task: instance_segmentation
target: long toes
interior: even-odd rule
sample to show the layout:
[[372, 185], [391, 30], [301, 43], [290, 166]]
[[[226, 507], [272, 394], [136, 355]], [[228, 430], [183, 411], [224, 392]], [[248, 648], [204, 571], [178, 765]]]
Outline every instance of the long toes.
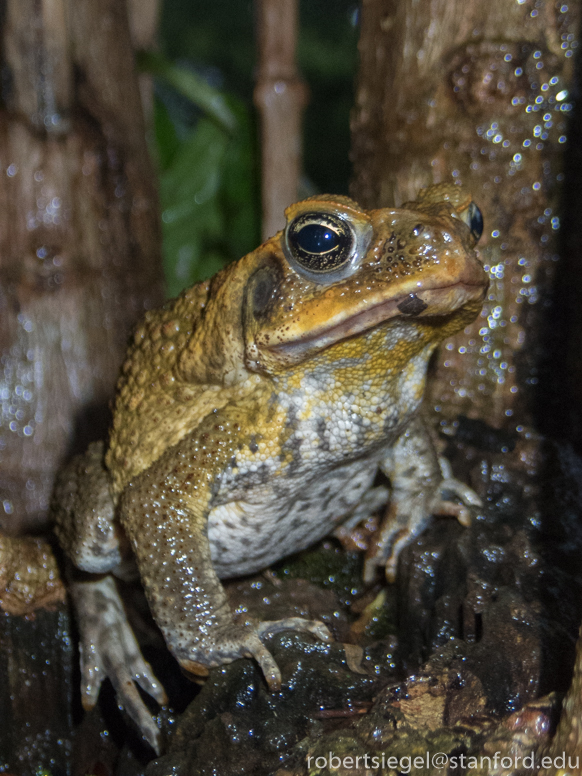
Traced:
[[483, 507], [483, 502], [474, 490], [464, 483], [454, 478], [446, 478], [441, 483], [441, 492], [448, 491], [453, 493], [468, 506]]
[[272, 655], [262, 643], [259, 637], [253, 634], [248, 640], [245, 646], [248, 651], [248, 655], [256, 660], [260, 667], [271, 692], [275, 692], [280, 689], [282, 679], [280, 671]]
[[433, 512], [436, 515], [442, 515], [456, 517], [458, 521], [462, 526], [467, 527], [471, 526], [471, 514], [469, 510], [466, 506], [449, 501], [440, 500], [434, 505]]
[[160, 751], [160, 732], [139, 693], [130, 674], [124, 670], [117, 673], [108, 673], [117, 695], [118, 702], [125, 710], [137, 726], [144, 737], [158, 755]]
[[391, 556], [387, 561], [384, 568], [385, 574], [386, 579], [388, 583], [392, 584], [396, 581], [397, 569], [397, 563], [398, 559], [397, 556]]
[[309, 633], [324, 641], [331, 641], [333, 638], [327, 627], [322, 623], [318, 621], [312, 621], [297, 617], [293, 618], [289, 618], [273, 621], [265, 621], [258, 624], [257, 631], [260, 638], [270, 634], [274, 634], [286, 630], [301, 630]]
[[439, 465], [443, 479], [445, 480], [449, 479], [453, 479], [453, 472], [451, 464], [449, 460], [444, 456], [439, 455], [438, 458]]
[[161, 705], [167, 703], [166, 693], [154, 674], [149, 664], [143, 657], [133, 632], [126, 623], [119, 623], [115, 633], [115, 639], [111, 639], [111, 644], [119, 645], [119, 648], [109, 647], [107, 651], [109, 666], [115, 674], [129, 674], [138, 685]]
[[85, 710], [90, 710], [96, 705], [98, 698], [102, 682], [105, 677], [103, 669], [96, 657], [94, 655], [92, 660], [86, 660], [86, 654], [87, 650], [83, 650], [82, 644], [80, 645], [81, 653], [81, 668], [82, 680], [81, 684], [82, 692], [82, 705]]
[[168, 704], [168, 698], [163, 687], [154, 674], [149, 664], [145, 660], [141, 660], [141, 668], [135, 675], [135, 680], [141, 688], [157, 702], [161, 706]]
[[307, 621], [303, 623], [305, 624], [294, 626], [298, 629], [306, 631], [322, 641], [333, 641], [333, 636], [327, 627], [322, 623], [318, 621]]
[[101, 684], [101, 682], [98, 683], [84, 677], [82, 682], [81, 699], [82, 705], [85, 710], [89, 711], [95, 706], [97, 702]]
[[385, 575], [388, 582], [393, 583], [396, 579], [398, 560], [401, 552], [411, 541], [414, 535], [411, 531], [403, 529], [396, 534], [391, 546], [388, 544], [389, 553], [384, 566]]

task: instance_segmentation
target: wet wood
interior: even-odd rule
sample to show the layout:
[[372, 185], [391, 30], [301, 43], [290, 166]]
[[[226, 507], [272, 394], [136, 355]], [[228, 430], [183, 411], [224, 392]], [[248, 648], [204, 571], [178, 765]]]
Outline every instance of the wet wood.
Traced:
[[536, 387], [540, 378], [540, 349], [547, 331], [544, 315], [559, 256], [560, 203], [564, 174], [563, 153], [569, 130], [574, 54], [578, 41], [580, 3], [567, 0], [560, 4], [546, 0], [498, 0], [488, 3], [445, 0], [421, 4], [408, 0], [364, 0], [362, 12], [361, 64], [353, 123], [354, 196], [370, 208], [413, 200], [419, 188], [443, 180], [458, 180], [471, 191], [485, 218], [485, 230], [479, 250], [492, 280], [489, 295], [480, 319], [440, 348], [428, 400], [447, 424], [460, 413], [485, 419], [494, 426], [514, 428], [532, 420], [536, 413]]
[[[158, 28], [161, 7], [160, 0], [128, 0], [128, 11], [131, 40], [135, 51], [156, 49]], [[151, 75], [146, 73], [140, 73], [138, 79], [143, 109], [148, 124], [151, 124], [153, 109], [153, 79]]]
[[271, 236], [285, 226], [284, 209], [297, 200], [299, 177], [301, 172], [302, 138], [301, 120], [307, 93], [306, 89], [298, 74], [295, 59], [298, 19], [298, 0], [257, 0], [257, 32], [259, 63], [254, 99], [260, 113], [261, 133], [262, 213], [262, 233], [264, 238]]
[[0, 385], [3, 401], [0, 422], [0, 525], [12, 534], [44, 524], [55, 469], [74, 448], [83, 448], [88, 440], [104, 435], [107, 423], [107, 407], [131, 325], [145, 310], [161, 300], [160, 245], [156, 190], [148, 156], [125, 3], [112, 0], [7, 0], [0, 29], [5, 101], [0, 112]]
[[130, 30], [132, 43], [135, 49], [148, 49], [154, 47], [156, 40], [160, 10], [160, 0], [128, 0], [128, 11]]
[[68, 613], [65, 605], [61, 603], [48, 609], [41, 608], [26, 617], [6, 614], [0, 616], [0, 757], [0, 770], [20, 776], [31, 776], [41, 773], [68, 774], [73, 731], [72, 709], [73, 705], [73, 692], [77, 692], [73, 682], [73, 662], [76, 658]]
[[[433, 574], [443, 600], [420, 613], [415, 607], [426, 589], [419, 545], [408, 550], [418, 554], [398, 582], [408, 622], [402, 624], [407, 655], [433, 644], [424, 625], [437, 613], [462, 611], [460, 633], [494, 667], [494, 656], [521, 649], [521, 660], [500, 670], [490, 667], [485, 678], [500, 698], [508, 675], [517, 706], [541, 692], [565, 689], [570, 681], [574, 638], [581, 616], [580, 461], [569, 446], [554, 445], [539, 434], [568, 439], [582, 450], [582, 381], [580, 297], [582, 290], [580, 264], [582, 195], [580, 191], [582, 114], [571, 97], [579, 91], [580, 66], [575, 66], [581, 16], [581, 1], [497, 0], [487, 4], [447, 0], [421, 5], [409, 1], [364, 0], [360, 74], [354, 118], [354, 195], [369, 206], [399, 205], [429, 183], [454, 179], [470, 189], [485, 218], [485, 233], [478, 249], [492, 281], [481, 318], [439, 349], [428, 389], [428, 408], [436, 411], [442, 428], [457, 437], [447, 451], [459, 475], [480, 493], [485, 505], [482, 528], [471, 527], [462, 542], [474, 531], [480, 535], [455, 556], [451, 539], [440, 533], [446, 565]], [[565, 769], [579, 774], [579, 765], [566, 759], [580, 750], [580, 646], [574, 675], [554, 742], [547, 748], [549, 724], [531, 726], [543, 754], [566, 755]], [[530, 578], [511, 589], [506, 580], [492, 584], [496, 597], [487, 603], [486, 549], [471, 558], [471, 553], [500, 516], [500, 534], [489, 546], [513, 546], [510, 581], [522, 573]], [[530, 632], [512, 633], [510, 619], [500, 608], [505, 600]], [[428, 531], [419, 541], [425, 557], [436, 558], [438, 551], [427, 543]]]

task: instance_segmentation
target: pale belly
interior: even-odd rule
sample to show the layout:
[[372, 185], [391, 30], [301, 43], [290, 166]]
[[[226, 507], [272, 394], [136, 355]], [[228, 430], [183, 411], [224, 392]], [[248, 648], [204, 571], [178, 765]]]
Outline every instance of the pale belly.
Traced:
[[280, 559], [306, 548], [333, 531], [335, 527], [349, 518], [371, 487], [377, 470], [378, 460], [374, 457], [350, 463], [332, 470], [295, 490], [295, 496], [284, 499], [274, 497], [257, 505], [239, 501], [218, 506], [211, 510], [208, 520], [208, 532], [213, 566], [220, 578], [241, 576], [261, 570]]

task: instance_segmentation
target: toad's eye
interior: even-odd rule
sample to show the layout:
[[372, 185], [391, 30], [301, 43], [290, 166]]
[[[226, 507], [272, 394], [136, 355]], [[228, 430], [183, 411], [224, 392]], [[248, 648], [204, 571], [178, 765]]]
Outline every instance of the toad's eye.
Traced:
[[355, 237], [348, 223], [341, 218], [331, 214], [315, 213], [303, 213], [292, 221], [287, 230], [287, 239], [290, 251], [296, 262], [303, 268], [313, 273], [328, 273], [339, 269], [349, 262], [354, 250]]
[[469, 227], [476, 242], [479, 240], [483, 232], [483, 227], [484, 227], [482, 214], [477, 205], [473, 202], [471, 202], [468, 208], [461, 215], [462, 219]]

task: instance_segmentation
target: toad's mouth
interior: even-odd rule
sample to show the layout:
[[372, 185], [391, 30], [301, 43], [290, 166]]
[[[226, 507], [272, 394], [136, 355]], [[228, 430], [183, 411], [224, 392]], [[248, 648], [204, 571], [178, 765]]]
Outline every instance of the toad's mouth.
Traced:
[[399, 317], [403, 319], [441, 317], [458, 311], [468, 303], [482, 301], [487, 289], [487, 284], [474, 284], [463, 282], [458, 282], [453, 284], [432, 289], [426, 288], [414, 293], [403, 294], [371, 304], [355, 312], [333, 317], [304, 336], [270, 345], [266, 349], [274, 354], [295, 357], [301, 357], [304, 353], [315, 350], [320, 351], [338, 342], [361, 334], [389, 320]]

